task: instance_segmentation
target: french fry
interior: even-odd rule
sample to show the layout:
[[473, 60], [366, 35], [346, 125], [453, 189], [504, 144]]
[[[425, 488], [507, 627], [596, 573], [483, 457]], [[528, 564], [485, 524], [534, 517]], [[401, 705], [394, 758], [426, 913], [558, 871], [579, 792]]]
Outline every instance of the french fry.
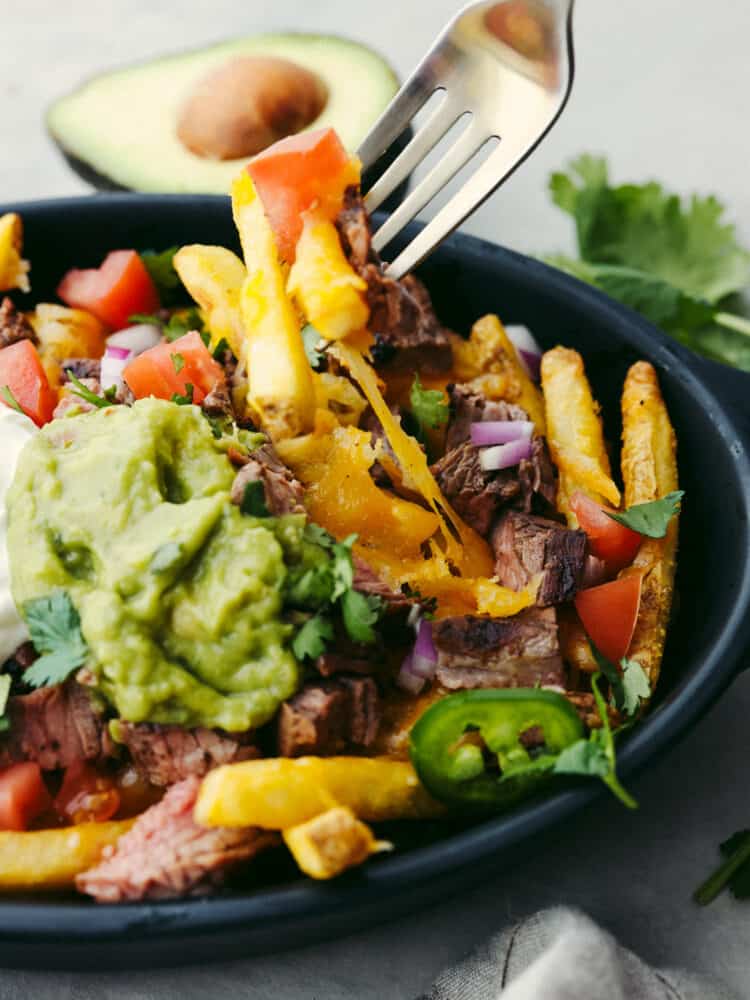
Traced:
[[56, 304], [40, 303], [28, 317], [39, 342], [39, 352], [42, 363], [51, 385], [57, 387], [61, 384], [62, 362], [70, 357], [100, 358], [105, 351], [107, 330], [94, 315], [84, 310], [67, 308]]
[[608, 502], [617, 507], [620, 503], [620, 491], [612, 479], [609, 460], [605, 447], [598, 405], [593, 398], [585, 372], [582, 358], [576, 351], [557, 346], [543, 355], [541, 367], [542, 386], [550, 451], [559, 472], [557, 507], [566, 517], [570, 527], [577, 528], [578, 522], [570, 507], [570, 497], [577, 489], [582, 491], [599, 503]]
[[[662, 397], [654, 368], [648, 362], [638, 362], [631, 367], [627, 375], [622, 396], [622, 412], [623, 426], [621, 462], [626, 506], [651, 502], [662, 497], [678, 488], [676, 438]], [[640, 610], [628, 656], [639, 662], [647, 675], [653, 692], [658, 680], [672, 602], [678, 540], [678, 519], [676, 515], [671, 521], [664, 539], [645, 538], [632, 565], [643, 573]]]
[[272, 830], [284, 830], [306, 822], [336, 806], [346, 806], [360, 819], [372, 822], [400, 819], [420, 819], [440, 815], [443, 810], [424, 789], [410, 763], [382, 758], [336, 757], [325, 758], [302, 757], [296, 759], [280, 758], [249, 761], [220, 767], [210, 772], [203, 781], [194, 812], [196, 821], [202, 825], [236, 827], [254, 826]]
[[313, 430], [315, 415], [315, 393], [311, 368], [304, 350], [298, 317], [286, 291], [285, 273], [279, 260], [273, 233], [249, 175], [244, 172], [233, 182], [232, 193], [234, 218], [240, 235], [248, 276], [243, 284], [240, 300], [244, 334], [243, 349], [240, 356], [245, 360], [248, 374], [248, 404], [274, 442], [297, 436]]
[[347, 807], [334, 807], [306, 822], [284, 831], [283, 839], [301, 870], [312, 878], [326, 880], [335, 877], [347, 869], [361, 864], [374, 853], [390, 849], [391, 845], [387, 842], [377, 841], [369, 827], [361, 821]]
[[0, 832], [0, 891], [65, 889], [74, 886], [75, 877], [98, 863], [105, 847], [112, 845], [131, 828], [134, 820], [99, 822], [93, 822], [60, 829], [51, 829], [27, 832]]
[[369, 319], [369, 310], [364, 295], [368, 285], [353, 269], [345, 257], [335, 225], [323, 215], [307, 212], [304, 217], [303, 231], [297, 244], [295, 261], [289, 273], [287, 289], [306, 318], [326, 340], [338, 340], [365, 328]]
[[0, 292], [16, 288], [27, 293], [30, 289], [28, 274], [30, 268], [29, 262], [22, 258], [23, 228], [21, 217], [15, 213], [6, 213], [0, 217]]
[[224, 247], [196, 244], [184, 246], [176, 253], [173, 262], [176, 270], [187, 290], [203, 312], [208, 330], [211, 334], [211, 345], [214, 349], [224, 338], [237, 358], [242, 357], [244, 334], [240, 305], [240, 296], [247, 274], [244, 264], [236, 255]]

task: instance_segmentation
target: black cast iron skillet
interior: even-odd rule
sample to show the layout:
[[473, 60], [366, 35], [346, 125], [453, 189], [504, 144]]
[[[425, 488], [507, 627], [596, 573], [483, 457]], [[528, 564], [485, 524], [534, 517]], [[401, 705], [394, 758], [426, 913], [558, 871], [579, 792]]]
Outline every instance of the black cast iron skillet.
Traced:
[[[666, 752], [729, 685], [750, 642], [750, 491], [748, 377], [690, 355], [635, 314], [590, 288], [539, 263], [473, 238], [457, 235], [432, 256], [421, 270], [443, 322], [464, 333], [484, 312], [498, 312], [506, 322], [526, 322], [546, 347], [560, 343], [580, 349], [609, 423], [609, 440], [618, 441], [619, 394], [628, 364], [641, 357], [655, 364], [678, 436], [681, 485], [686, 491], [681, 531], [677, 605], [658, 691], [650, 714], [621, 745], [619, 761], [624, 776]], [[79, 897], [5, 898], [0, 903], [0, 965], [85, 968], [174, 964], [240, 956], [306, 944], [382, 921], [482, 879], [490, 866], [505, 864], [544, 831], [572, 816], [599, 794], [598, 783], [569, 784], [506, 815], [471, 826], [432, 824], [403, 825], [392, 833], [401, 850], [327, 886], [301, 879], [281, 857], [260, 856], [250, 883], [209, 899], [99, 907]], [[200, 242], [237, 246], [227, 198], [178, 196], [101, 195], [94, 197], [9, 206], [23, 215], [35, 300], [49, 300], [62, 273], [69, 267], [97, 265], [108, 250], [125, 247], [165, 249], [169, 245]]]

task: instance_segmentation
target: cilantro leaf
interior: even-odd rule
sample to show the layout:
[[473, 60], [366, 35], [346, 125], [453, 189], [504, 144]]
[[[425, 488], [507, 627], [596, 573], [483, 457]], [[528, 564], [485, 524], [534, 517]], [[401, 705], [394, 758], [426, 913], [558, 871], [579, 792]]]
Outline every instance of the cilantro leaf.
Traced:
[[625, 658], [621, 659], [622, 675], [623, 699], [623, 711], [630, 718], [639, 708], [642, 700], [647, 700], [651, 695], [651, 686], [645, 671], [638, 661]]
[[63, 590], [55, 590], [48, 596], [26, 602], [22, 610], [35, 648], [42, 655], [24, 672], [24, 680], [35, 688], [63, 682], [71, 673], [83, 665], [88, 655], [88, 648], [81, 632], [79, 615], [67, 592]]
[[185, 394], [181, 395], [177, 393], [173, 393], [170, 400], [177, 405], [190, 405], [193, 403], [194, 393], [194, 387], [192, 383], [186, 383], [185, 388]]
[[550, 180], [550, 190], [555, 203], [574, 217], [581, 259], [594, 263], [625, 266], [662, 279], [691, 297], [714, 304], [750, 282], [750, 255], [737, 244], [734, 226], [723, 221], [724, 207], [715, 197], [694, 196], [685, 204], [677, 195], [668, 193], [658, 183], [610, 185], [606, 160], [585, 155], [571, 163], [568, 173], [555, 173]]
[[449, 416], [449, 406], [442, 391], [424, 389], [418, 373], [416, 373], [410, 392], [410, 403], [412, 415], [418, 426], [420, 432], [423, 436], [427, 429], [439, 429], [447, 423]]
[[10, 721], [6, 713], [8, 699], [11, 689], [12, 679], [9, 674], [2, 674], [0, 677], [0, 733], [5, 732], [10, 728]]
[[652, 502], [635, 505], [620, 513], [605, 511], [610, 518], [638, 533], [651, 538], [663, 538], [666, 534], [669, 523], [674, 515], [679, 511], [681, 501], [684, 495], [684, 491], [679, 490], [670, 493], [658, 500]]
[[617, 666], [613, 663], [601, 652], [589, 637], [589, 643], [593, 657], [601, 674], [603, 674], [610, 686], [612, 697], [615, 707], [622, 711], [624, 710], [625, 694], [622, 676]]
[[75, 387], [70, 391], [75, 395], [98, 408], [104, 408], [113, 405], [113, 401], [106, 397], [98, 395], [84, 385], [75, 375], [72, 370], [66, 369], [68, 377]]
[[341, 597], [341, 608], [344, 625], [349, 636], [354, 642], [373, 643], [377, 637], [372, 626], [378, 621], [383, 607], [383, 601], [375, 595], [367, 595], [356, 590], [350, 589]]
[[174, 258], [179, 248], [175, 246], [158, 253], [152, 250], [143, 251], [140, 255], [141, 259], [147, 270], [159, 294], [160, 300], [165, 304], [174, 300], [182, 289], [182, 283], [174, 267]]
[[335, 539], [326, 530], [316, 523], [308, 522], [305, 527], [304, 534], [305, 540], [330, 550], [336, 543]]
[[265, 490], [262, 482], [258, 480], [247, 483], [244, 490], [240, 509], [242, 513], [249, 516], [262, 517], [266, 517], [271, 516], [266, 503]]
[[351, 547], [357, 535], [351, 535], [341, 543], [336, 543], [331, 547], [332, 563], [333, 589], [330, 600], [334, 602], [352, 588], [354, 576]]
[[318, 370], [324, 360], [324, 354], [320, 347], [326, 343], [319, 332], [313, 325], [308, 323], [301, 331], [303, 343], [306, 355], [311, 366], [314, 370]]
[[706, 905], [713, 901], [728, 884], [736, 898], [750, 898], [750, 830], [741, 830], [720, 845], [720, 850], [725, 859], [713, 873], [696, 889], [693, 898], [699, 905]]
[[24, 412], [16, 398], [8, 385], [5, 385], [0, 388], [0, 396], [9, 407], [24, 415]]
[[315, 659], [325, 651], [326, 643], [334, 638], [334, 630], [330, 621], [322, 615], [317, 615], [307, 620], [296, 634], [292, 642], [292, 650], [296, 658], [301, 661], [306, 658]]
[[179, 352], [175, 352], [170, 355], [172, 364], [176, 374], [180, 373], [184, 367], [185, 363], [185, 359]]
[[605, 752], [601, 745], [588, 739], [581, 739], [563, 749], [558, 756], [554, 768], [555, 773], [573, 775], [603, 777], [608, 774], [610, 765]]

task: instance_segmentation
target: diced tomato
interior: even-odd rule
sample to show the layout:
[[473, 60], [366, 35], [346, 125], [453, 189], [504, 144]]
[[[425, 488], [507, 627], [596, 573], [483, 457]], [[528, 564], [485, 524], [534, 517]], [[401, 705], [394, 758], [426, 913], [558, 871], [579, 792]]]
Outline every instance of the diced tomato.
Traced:
[[639, 611], [642, 581], [642, 574], [631, 572], [611, 582], [579, 592], [574, 601], [577, 612], [589, 637], [600, 651], [612, 662], [616, 664], [626, 655], [631, 642]]
[[62, 785], [54, 801], [55, 809], [62, 819], [73, 824], [88, 822], [103, 822], [113, 817], [118, 811], [120, 804], [120, 796], [113, 779], [99, 772], [93, 765], [83, 761], [79, 761], [66, 769]]
[[290, 263], [294, 260], [295, 248], [303, 227], [302, 213], [314, 204], [332, 217], [339, 212], [346, 187], [359, 182], [359, 163], [350, 158], [334, 129], [325, 128], [288, 137], [276, 143], [253, 158], [247, 167], [274, 232], [281, 257]]
[[36, 762], [23, 762], [11, 766], [0, 773], [0, 829], [7, 830], [22, 831], [27, 829], [30, 823], [48, 808], [51, 800], [43, 779], [41, 769]]
[[159, 295], [149, 273], [137, 252], [133, 250], [117, 250], [109, 253], [99, 268], [85, 269], [72, 269], [65, 274], [57, 289], [58, 297], [69, 306], [87, 310], [114, 329], [125, 327], [130, 316], [137, 313], [153, 313], [160, 308]]
[[27, 416], [40, 426], [50, 421], [58, 400], [57, 395], [50, 385], [35, 346], [28, 340], [23, 340], [0, 350], [0, 398], [6, 405], [11, 406], [16, 402]]
[[609, 517], [606, 512], [609, 508], [602, 507], [579, 490], [570, 497], [570, 505], [578, 520], [581, 529], [587, 533], [591, 553], [606, 562], [609, 569], [614, 573], [631, 564], [642, 542], [641, 535]]
[[223, 369], [214, 359], [197, 332], [193, 331], [170, 343], [162, 343], [141, 354], [128, 364], [123, 373], [123, 378], [137, 399], [153, 396], [157, 398], [169, 400], [175, 395], [183, 397], [189, 394], [188, 385], [193, 387], [193, 402], [200, 404], [216, 385], [223, 374]]

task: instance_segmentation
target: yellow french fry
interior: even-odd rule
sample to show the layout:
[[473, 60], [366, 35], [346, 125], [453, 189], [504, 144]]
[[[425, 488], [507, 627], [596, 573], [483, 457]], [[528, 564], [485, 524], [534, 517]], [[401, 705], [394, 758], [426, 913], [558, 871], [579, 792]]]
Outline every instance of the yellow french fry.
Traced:
[[211, 345], [213, 349], [225, 338], [236, 358], [242, 357], [244, 334], [240, 304], [240, 296], [247, 274], [244, 264], [234, 253], [223, 247], [197, 244], [182, 247], [175, 255], [173, 264], [187, 290], [203, 312], [206, 324], [211, 336]]
[[360, 820], [347, 807], [335, 807], [306, 822], [283, 831], [283, 838], [299, 867], [306, 875], [319, 880], [327, 880], [340, 874], [347, 869], [363, 863], [373, 854], [391, 848], [390, 844], [377, 840], [368, 826]]
[[22, 258], [23, 236], [23, 227], [21, 217], [15, 213], [6, 213], [0, 217], [0, 292], [16, 288], [27, 293], [30, 289], [29, 275], [30, 263]]

